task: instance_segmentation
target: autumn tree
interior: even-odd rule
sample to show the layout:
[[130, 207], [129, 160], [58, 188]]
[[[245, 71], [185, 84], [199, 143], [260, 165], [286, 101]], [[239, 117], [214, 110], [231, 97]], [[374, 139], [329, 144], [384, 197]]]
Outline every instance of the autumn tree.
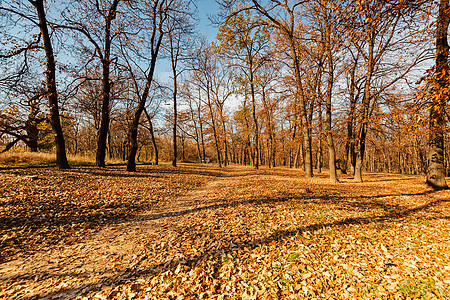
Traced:
[[279, 120], [277, 118], [277, 114], [282, 97], [279, 95], [277, 90], [278, 78], [281, 77], [280, 72], [280, 64], [273, 61], [269, 64], [265, 64], [257, 76], [257, 83], [261, 91], [261, 98], [262, 108], [261, 113], [263, 117], [265, 130], [267, 138], [267, 163], [269, 167], [275, 167], [276, 165], [277, 142], [276, 140], [277, 128]]
[[299, 110], [299, 116], [302, 130], [305, 166], [305, 177], [313, 177], [312, 166], [313, 168], [312, 159], [310, 120], [308, 119], [307, 102], [308, 100], [305, 94], [303, 73], [301, 69], [301, 58], [302, 54], [300, 48], [301, 41], [299, 35], [301, 32], [300, 23], [301, 18], [299, 18], [304, 1], [292, 3], [288, 1], [274, 1], [276, 0], [266, 1], [252, 0], [249, 8], [255, 11], [267, 21], [269, 25], [276, 29], [279, 34], [283, 39], [288, 47], [293, 71], [295, 79], [296, 89], [295, 96], [298, 100]]
[[[209, 119], [214, 140], [214, 143], [217, 155], [219, 165], [221, 167], [223, 162], [221, 152], [221, 145], [219, 133], [219, 126], [214, 101], [214, 93], [213, 88], [217, 94], [220, 84], [220, 80], [218, 81], [215, 77], [221, 73], [218, 71], [220, 67], [220, 62], [211, 45], [206, 42], [201, 41], [196, 50], [191, 63], [192, 73], [191, 71], [192, 82], [195, 82], [200, 89], [201, 97], [199, 97], [208, 111]], [[219, 85], [214, 84], [219, 82]]]
[[186, 69], [180, 65], [187, 59], [187, 50], [193, 28], [191, 21], [193, 17], [189, 6], [191, 5], [190, 1], [186, 1], [185, 3], [181, 2], [178, 5], [182, 8], [174, 10], [170, 20], [167, 25], [167, 46], [164, 47], [168, 54], [167, 55], [170, 59], [171, 64], [172, 82], [173, 116], [173, 157], [172, 164], [175, 168], [177, 165], [177, 112], [177, 102], [179, 86], [179, 77]]
[[328, 147], [328, 151], [330, 179], [331, 182], [338, 182], [336, 167], [336, 155], [332, 127], [332, 96], [335, 77], [335, 49], [339, 42], [335, 37], [336, 33], [333, 29], [339, 28], [335, 14], [337, 10], [333, 2], [327, 1], [318, 1], [315, 15], [319, 18], [318, 22], [322, 29], [320, 43], [322, 44], [327, 63], [327, 81], [325, 101], [326, 111], [326, 118], [325, 127]]
[[232, 61], [232, 66], [236, 67], [242, 73], [244, 81], [249, 84], [252, 109], [252, 116], [254, 124], [255, 156], [255, 168], [259, 168], [260, 156], [260, 136], [257, 115], [256, 76], [259, 70], [266, 62], [268, 58], [268, 51], [269, 33], [265, 24], [261, 22], [257, 16], [252, 16], [249, 10], [245, 10], [239, 13], [231, 13], [225, 20], [224, 24], [219, 27], [219, 31], [217, 38], [220, 43], [215, 47], [217, 51]]
[[40, 85], [40, 83], [33, 82], [30, 78], [26, 78], [30, 82], [34, 83], [37, 87], [21, 82], [9, 88], [8, 96], [9, 100], [6, 107], [0, 110], [0, 136], [9, 136], [13, 138], [1, 152], [5, 152], [9, 150], [20, 141], [24, 142], [32, 152], [37, 152], [40, 132], [39, 128], [40, 124], [47, 120], [43, 108], [43, 103], [45, 92]]
[[[367, 139], [366, 139], [370, 123], [370, 116], [373, 106], [383, 93], [393, 87], [402, 79], [409, 75], [414, 68], [426, 58], [427, 51], [422, 49], [418, 52], [414, 45], [419, 45], [425, 41], [417, 38], [418, 27], [413, 21], [411, 7], [401, 2], [382, 2], [373, 0], [363, 2], [353, 3], [348, 6], [349, 11], [343, 18], [346, 25], [346, 29], [351, 42], [358, 52], [359, 56], [363, 61], [364, 73], [364, 81], [362, 90], [360, 111], [355, 133], [356, 138], [355, 157], [355, 181], [362, 181], [362, 169]], [[398, 34], [401, 30], [402, 34]]]

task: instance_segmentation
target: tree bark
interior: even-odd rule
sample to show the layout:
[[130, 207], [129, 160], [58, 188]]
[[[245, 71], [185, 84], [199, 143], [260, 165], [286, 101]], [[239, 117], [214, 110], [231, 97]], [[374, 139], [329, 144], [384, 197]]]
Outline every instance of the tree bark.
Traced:
[[215, 121], [214, 114], [212, 107], [209, 82], [207, 82], [207, 101], [208, 106], [211, 116], [211, 120], [212, 124], [213, 132], [215, 143], [218, 160], [219, 167], [222, 167], [221, 153], [220, 151], [218, 138]]
[[433, 98], [433, 102], [430, 108], [430, 129], [428, 157], [427, 184], [436, 190], [448, 188], [445, 178], [444, 153], [445, 115], [445, 108], [449, 98], [448, 83], [449, 85], [449, 65], [448, 61], [449, 49], [447, 34], [450, 20], [450, 15], [449, 0], [440, 0], [439, 12], [436, 29], [436, 63], [435, 88]]
[[44, 0], [37, 0], [33, 1], [29, 0], [37, 10], [39, 21], [39, 26], [42, 36], [44, 44], [44, 48], [46, 55], [46, 63], [47, 69], [45, 73], [46, 74], [47, 96], [49, 102], [50, 112], [50, 119], [53, 131], [55, 135], [56, 151], [56, 160], [57, 166], [61, 169], [68, 169], [69, 165], [66, 154], [66, 150], [62, 127], [60, 121], [56, 83], [56, 66], [52, 44], [47, 25], [46, 15], [44, 7]]
[[223, 126], [224, 142], [224, 164], [225, 166], [229, 165], [228, 150], [228, 144], [226, 130], [226, 126], [225, 119], [223, 115], [223, 107], [220, 108], [220, 109], [222, 128]]
[[358, 125], [357, 131], [358, 137], [358, 144], [356, 156], [355, 173], [354, 179], [358, 182], [362, 182], [362, 167], [365, 149], [366, 138], [368, 127], [368, 123], [370, 103], [371, 97], [370, 90], [370, 86], [374, 68], [374, 54], [375, 34], [375, 30], [370, 24], [367, 35], [368, 41], [368, 51], [367, 66], [362, 105], [361, 119]]
[[253, 70], [251, 64], [250, 67], [250, 86], [251, 90], [252, 108], [252, 115], [254, 123], [255, 129], [255, 152], [256, 158], [254, 161], [254, 166], [257, 170], [259, 167], [259, 132], [258, 123], [256, 115], [256, 101], [254, 85], [253, 74]]
[[306, 105], [306, 101], [303, 89], [303, 85], [301, 76], [300, 65], [297, 50], [295, 46], [295, 41], [293, 33], [288, 35], [290, 40], [290, 48], [293, 59], [295, 75], [297, 86], [297, 95], [299, 102], [300, 114], [300, 118], [302, 131], [303, 145], [305, 153], [304, 163], [305, 165], [305, 177], [309, 178], [313, 177], [313, 170], [311, 144], [311, 138], [308, 119]]
[[105, 163], [107, 143], [107, 138], [110, 120], [110, 94], [111, 90], [110, 75], [110, 56], [112, 39], [111, 38], [111, 22], [115, 19], [117, 7], [120, 0], [114, 0], [109, 10], [108, 15], [106, 18], [105, 30], [104, 51], [102, 59], [101, 57], [102, 69], [102, 99], [101, 120], [97, 143], [96, 164], [99, 167], [105, 167], [107, 163]]
[[[151, 39], [151, 56], [148, 73], [146, 75], [146, 83], [134, 115], [130, 129], [130, 133], [129, 133], [131, 145], [127, 163], [127, 171], [132, 172], [136, 171], [136, 163], [135, 161], [138, 144], [137, 141], [138, 130], [140, 118], [145, 108], [145, 106], [153, 79], [156, 63], [158, 56], [159, 50], [161, 46], [163, 36], [162, 21], [158, 24], [155, 19], [153, 21], [153, 29]], [[153, 7], [154, 13], [154, 19], [157, 18], [157, 7]]]
[[173, 79], [173, 130], [173, 155], [172, 166], [176, 167], [177, 165], [177, 87], [177, 82], [176, 65], [173, 61], [172, 63]]
[[262, 87], [262, 99], [264, 107], [264, 110], [266, 113], [268, 136], [268, 142], [267, 146], [268, 150], [268, 162], [269, 168], [271, 167], [275, 167], [275, 155], [273, 126], [272, 123], [271, 110], [267, 102], [265, 89], [266, 88]]
[[29, 112], [28, 118], [25, 125], [25, 129], [27, 133], [27, 139], [25, 140], [26, 144], [30, 149], [33, 153], [38, 151], [38, 138], [39, 136], [38, 121], [36, 113], [36, 108], [32, 106], [30, 109], [30, 114]]
[[323, 161], [322, 139], [323, 129], [322, 104], [322, 103], [321, 99], [318, 104], [318, 120], [319, 124], [318, 129], [318, 143], [317, 160], [317, 164], [316, 162], [318, 173], [322, 173]]
[[354, 152], [354, 140], [353, 125], [355, 117], [354, 117], [357, 99], [356, 92], [356, 79], [355, 79], [358, 57], [354, 58], [354, 63], [351, 70], [350, 75], [351, 76], [350, 81], [350, 89], [349, 93], [350, 103], [350, 109], [347, 122], [347, 136], [345, 146], [344, 161], [343, 165], [346, 170], [346, 173], [351, 172], [349, 173], [354, 174], [355, 159]]
[[149, 129], [151, 137], [153, 148], [154, 148], [155, 158], [154, 164], [157, 165], [159, 164], [159, 153], [154, 133], [154, 129], [153, 124], [149, 115], [146, 109], [144, 109], [144, 112], [146, 116], [149, 123]]
[[334, 80], [334, 64], [331, 46], [331, 39], [330, 34], [331, 29], [328, 20], [325, 20], [325, 43], [326, 53], [328, 61], [328, 76], [327, 83], [326, 106], [326, 122], [327, 140], [329, 156], [329, 173], [331, 183], [337, 183], [338, 181], [336, 167], [336, 157], [333, 137], [332, 130], [332, 91]]

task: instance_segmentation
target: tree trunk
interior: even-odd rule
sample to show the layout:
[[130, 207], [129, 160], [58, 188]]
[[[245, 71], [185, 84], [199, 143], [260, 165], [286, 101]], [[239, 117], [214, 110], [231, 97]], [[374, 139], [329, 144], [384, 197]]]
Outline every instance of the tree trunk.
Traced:
[[191, 119], [194, 125], [195, 132], [195, 136], [194, 138], [196, 143], [197, 151], [197, 156], [200, 163], [202, 162], [202, 157], [201, 153], [200, 144], [199, 129], [197, 123], [196, 116], [195, 118], [194, 110], [192, 106], [192, 99], [190, 99], [189, 102], [190, 113]]
[[173, 83], [173, 110], [174, 108], [173, 115], [173, 143], [173, 155], [172, 166], [176, 167], [177, 165], [177, 80], [176, 71], [177, 70], [173, 69], [173, 76], [174, 74]]
[[109, 126], [110, 120], [110, 92], [109, 69], [109, 61], [104, 60], [102, 61], [103, 69], [103, 74], [102, 83], [103, 87], [102, 96], [103, 100], [102, 101], [101, 122], [99, 131], [97, 144], [96, 163], [97, 167], [105, 167], [106, 165], [105, 160], [106, 154], [107, 134]]
[[436, 63], [435, 88], [433, 98], [433, 102], [430, 108], [430, 133], [428, 145], [429, 146], [428, 155], [428, 166], [426, 183], [436, 190], [448, 188], [445, 178], [444, 153], [445, 115], [445, 108], [449, 98], [449, 93], [448, 89], [449, 81], [449, 66], [448, 62], [449, 48], [447, 35], [450, 19], [449, 8], [449, 0], [440, 0], [439, 12], [436, 31]]
[[269, 167], [275, 167], [275, 152], [274, 145], [273, 128], [271, 115], [271, 111], [267, 104], [266, 99], [266, 94], [265, 89], [266, 88], [262, 87], [262, 99], [264, 106], [264, 111], [266, 112], [268, 135], [267, 147], [268, 151], [268, 163]]
[[227, 136], [225, 119], [223, 111], [223, 103], [220, 102], [218, 98], [216, 98], [216, 105], [219, 111], [220, 122], [222, 127], [223, 133], [223, 141], [224, 149], [223, 162], [224, 166], [227, 166], [229, 164], [228, 151], [228, 145]]
[[256, 158], [254, 161], [254, 166], [257, 170], [259, 167], [259, 132], [258, 123], [256, 115], [256, 102], [254, 86], [253, 77], [253, 73], [252, 66], [250, 66], [250, 86], [251, 90], [252, 108], [252, 113], [255, 129], [255, 142]]
[[317, 162], [316, 164], [317, 166], [318, 173], [322, 173], [323, 159], [322, 140], [322, 135], [323, 131], [322, 126], [323, 128], [322, 122], [323, 124], [322, 115], [322, 105], [321, 101], [319, 101], [318, 108], [318, 120], [319, 124], [318, 143]]
[[374, 64], [374, 57], [375, 29], [371, 26], [369, 26], [368, 33], [368, 52], [369, 52], [367, 60], [367, 71], [365, 81], [364, 91], [362, 105], [361, 119], [357, 129], [358, 139], [358, 147], [356, 155], [355, 174], [354, 179], [358, 182], [362, 182], [362, 167], [365, 149], [366, 138], [368, 127], [368, 123], [370, 103], [371, 97], [370, 92], [370, 88], [371, 80], [373, 72]]
[[[223, 116], [221, 116], [222, 120], [222, 124], [224, 132], [224, 164], [226, 167], [229, 163], [228, 152], [228, 143], [227, 139], [226, 128], [225, 121]], [[222, 110], [221, 113], [222, 114], [223, 114]]]
[[110, 97], [111, 85], [109, 77], [110, 77], [110, 62], [111, 40], [111, 23], [115, 18], [117, 8], [119, 0], [114, 0], [106, 17], [104, 47], [104, 52], [101, 60], [102, 66], [102, 97], [101, 120], [97, 143], [96, 164], [99, 167], [105, 167], [107, 163], [105, 163], [107, 143], [107, 138], [110, 120]]
[[203, 124], [201, 116], [201, 97], [200, 88], [199, 90], [199, 95], [198, 110], [199, 128], [200, 133], [199, 131], [200, 136], [202, 151], [202, 162], [205, 163], [206, 163], [206, 154], [203, 129]]
[[300, 67], [300, 64], [295, 46], [296, 41], [292, 35], [290, 35], [290, 44], [291, 52], [294, 62], [294, 68], [297, 86], [297, 96], [299, 101], [300, 107], [300, 117], [302, 129], [303, 143], [305, 154], [305, 177], [309, 178], [313, 177], [312, 163], [311, 138], [308, 119], [307, 115], [305, 94], [304, 96]]
[[33, 106], [29, 115], [25, 125], [25, 129], [27, 133], [26, 145], [29, 147], [32, 152], [37, 152], [38, 150], [38, 144], [39, 130], [37, 126], [38, 125], [38, 121], [36, 118], [35, 108], [34, 110]]
[[153, 81], [153, 77], [157, 59], [163, 36], [162, 30], [161, 28], [162, 24], [159, 24], [159, 36], [155, 42], [156, 33], [156, 29], [154, 29], [153, 34], [151, 38], [152, 43], [151, 48], [152, 52], [152, 56], [150, 61], [149, 70], [146, 77], [146, 83], [142, 95], [139, 99], [139, 102], [135, 112], [129, 134], [131, 147], [128, 157], [127, 166], [127, 171], [132, 172], [136, 171], [136, 164], [135, 159], [138, 145], [137, 140], [138, 128], [141, 115], [145, 108], [145, 106], [149, 93], [151, 85]]
[[131, 145], [129, 154], [128, 155], [127, 167], [127, 171], [131, 172], [135, 172], [136, 170], [136, 160], [135, 162], [138, 146], [138, 144], [137, 140], [139, 123], [140, 117], [144, 109], [144, 103], [140, 102], [136, 111], [135, 112], [132, 123], [130, 129], [130, 141]]
[[215, 120], [212, 108], [212, 105], [210, 97], [210, 87], [208, 82], [207, 85], [207, 95], [208, 107], [210, 111], [214, 138], [215, 142], [216, 149], [218, 160], [219, 167], [222, 167], [221, 154], [220, 150], [219, 145], [218, 137], [216, 127]]
[[354, 174], [354, 143], [353, 128], [354, 116], [356, 105], [357, 98], [356, 93], [356, 80], [355, 78], [358, 59], [358, 55], [356, 58], [354, 56], [354, 62], [350, 74], [350, 89], [349, 93], [350, 103], [350, 109], [347, 122], [347, 136], [345, 144], [345, 149], [343, 167], [345, 169], [345, 173], [349, 173]]
[[181, 141], [182, 151], [182, 161], [186, 160], [185, 159], [185, 139], [184, 135], [181, 135], [180, 137]]
[[157, 165], [159, 164], [159, 152], [157, 147], [156, 140], [154, 134], [154, 129], [150, 116], [147, 111], [148, 110], [144, 109], [145, 114], [149, 123], [149, 129], [151, 137], [153, 148], [154, 148], [155, 158], [154, 164]]
[[337, 183], [338, 181], [336, 169], [336, 157], [333, 137], [332, 132], [332, 91], [334, 80], [334, 63], [332, 53], [330, 37], [330, 25], [327, 19], [325, 27], [325, 44], [328, 62], [328, 78], [327, 83], [326, 106], [326, 121], [327, 139], [329, 154], [329, 163], [330, 181], [333, 183]]
[[39, 26], [42, 36], [44, 44], [44, 48], [46, 55], [46, 61], [47, 69], [45, 73], [46, 74], [47, 96], [49, 102], [50, 112], [50, 119], [53, 131], [55, 135], [56, 151], [56, 164], [61, 169], [69, 169], [69, 164], [67, 158], [64, 138], [59, 113], [57, 93], [56, 82], [56, 66], [54, 58], [54, 54], [50, 36], [48, 30], [46, 17], [43, 0], [36, 0], [34, 1], [30, 1], [35, 7], [37, 11], [39, 20]]

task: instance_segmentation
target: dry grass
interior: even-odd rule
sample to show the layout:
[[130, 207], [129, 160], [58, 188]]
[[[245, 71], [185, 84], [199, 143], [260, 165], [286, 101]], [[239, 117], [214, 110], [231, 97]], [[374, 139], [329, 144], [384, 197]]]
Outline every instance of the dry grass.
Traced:
[[[56, 153], [37, 152], [33, 152], [16, 150], [14, 151], [9, 151], [4, 153], [0, 153], [0, 166], [9, 167], [23, 166], [24, 167], [28, 166], [43, 165], [54, 165], [56, 161]], [[73, 155], [68, 154], [68, 158], [70, 165], [89, 165], [94, 164], [96, 158], [91, 156]], [[110, 164], [118, 164], [123, 163], [123, 161], [113, 160], [108, 160], [107, 163]]]
[[51, 153], [38, 152], [18, 151], [8, 151], [10, 152], [0, 153], [0, 164], [4, 165], [31, 164], [37, 163], [41, 163], [46, 162], [44, 163], [54, 162], [56, 159], [56, 155]]

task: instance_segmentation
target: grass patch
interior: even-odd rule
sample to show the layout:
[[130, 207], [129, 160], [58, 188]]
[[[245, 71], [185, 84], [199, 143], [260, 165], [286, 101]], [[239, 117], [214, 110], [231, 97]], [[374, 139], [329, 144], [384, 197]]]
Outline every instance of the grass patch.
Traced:
[[299, 253], [294, 252], [294, 253], [289, 254], [287, 258], [287, 260], [291, 262], [294, 261], [300, 256]]
[[422, 299], [426, 298], [427, 293], [432, 291], [436, 292], [441, 293], [440, 289], [436, 288], [434, 281], [425, 280], [419, 279], [421, 280], [411, 279], [407, 279], [399, 283], [399, 290], [403, 295], [405, 297], [414, 298], [418, 298]]

